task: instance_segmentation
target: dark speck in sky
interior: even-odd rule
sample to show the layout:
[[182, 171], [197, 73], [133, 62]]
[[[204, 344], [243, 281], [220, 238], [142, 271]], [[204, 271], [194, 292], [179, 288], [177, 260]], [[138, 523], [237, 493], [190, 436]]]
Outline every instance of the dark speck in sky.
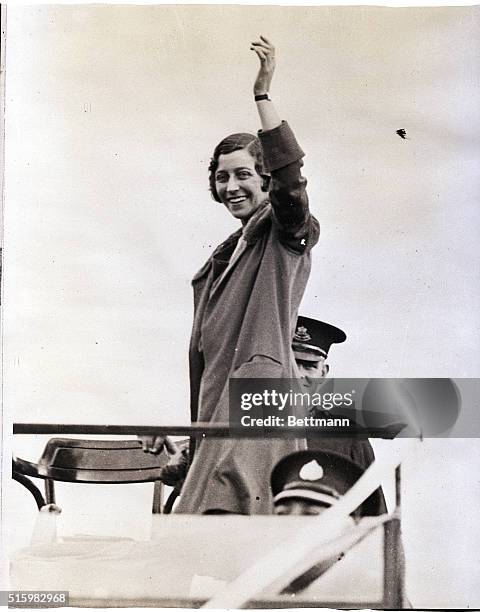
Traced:
[[406, 130], [402, 128], [402, 129], [397, 130], [396, 133], [397, 134], [403, 139], [408, 139], [406, 135]]

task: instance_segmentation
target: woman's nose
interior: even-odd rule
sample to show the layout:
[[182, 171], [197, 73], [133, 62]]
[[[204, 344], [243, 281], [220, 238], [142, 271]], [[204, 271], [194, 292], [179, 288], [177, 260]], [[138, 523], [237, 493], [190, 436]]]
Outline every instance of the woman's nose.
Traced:
[[238, 183], [237, 178], [233, 175], [231, 175], [228, 180], [226, 188], [227, 192], [233, 192], [237, 190], [238, 188]]

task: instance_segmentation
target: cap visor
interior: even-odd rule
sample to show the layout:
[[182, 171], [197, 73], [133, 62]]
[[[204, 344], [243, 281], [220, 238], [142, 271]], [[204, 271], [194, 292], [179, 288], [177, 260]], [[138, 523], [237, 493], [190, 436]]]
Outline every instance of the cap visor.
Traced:
[[315, 354], [311, 352], [307, 352], [296, 350], [293, 351], [295, 359], [303, 361], [314, 362], [318, 362], [322, 359], [326, 359], [326, 354]]
[[287, 499], [303, 499], [330, 506], [334, 505], [337, 500], [333, 497], [324, 493], [322, 493], [306, 489], [291, 489], [282, 491], [274, 497], [274, 504], [276, 504], [280, 501]]

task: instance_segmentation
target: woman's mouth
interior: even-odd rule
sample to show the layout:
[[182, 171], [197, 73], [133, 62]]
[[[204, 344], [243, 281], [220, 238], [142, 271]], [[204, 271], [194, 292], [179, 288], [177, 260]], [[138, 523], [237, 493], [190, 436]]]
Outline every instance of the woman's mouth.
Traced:
[[247, 200], [247, 196], [238, 196], [236, 197], [228, 198], [228, 203], [234, 207], [239, 205], [243, 203], [243, 202]]

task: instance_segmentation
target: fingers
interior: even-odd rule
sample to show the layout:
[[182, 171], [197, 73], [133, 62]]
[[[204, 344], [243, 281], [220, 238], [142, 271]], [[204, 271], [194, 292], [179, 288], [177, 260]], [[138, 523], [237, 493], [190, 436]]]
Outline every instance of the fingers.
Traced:
[[166, 436], [165, 439], [164, 443], [167, 450], [170, 455], [174, 455], [175, 453], [179, 452], [179, 449], [176, 443], [168, 436]]
[[252, 42], [251, 44], [252, 46], [250, 47], [254, 50], [259, 50], [259, 49], [267, 53], [271, 51], [271, 49], [266, 45], [260, 42]]
[[274, 47], [269, 40], [265, 37], [261, 35], [259, 40], [253, 41], [250, 48], [252, 50], [256, 53], [263, 67], [268, 66], [273, 68], [275, 61], [275, 51]]
[[160, 453], [164, 445], [165, 440], [165, 436], [156, 436], [153, 441], [153, 443], [150, 449], [150, 453], [156, 454]]
[[141, 441], [142, 447], [143, 452], [148, 452], [149, 450], [150, 445], [151, 441], [151, 437], [149, 436], [138, 436], [138, 439]]
[[264, 50], [259, 48], [253, 47], [251, 47], [251, 50], [254, 50], [259, 58], [262, 62], [266, 61], [267, 57], [267, 56]]
[[151, 453], [156, 454], [160, 453], [162, 449], [165, 442], [165, 436], [138, 436], [142, 444], [142, 448], [143, 452], [147, 452]]
[[261, 35], [260, 36], [260, 40], [255, 41], [251, 43], [252, 47], [259, 48], [261, 48], [268, 53], [274, 53], [275, 49], [272, 43], [265, 37]]
[[263, 47], [268, 50], [273, 51], [275, 50], [274, 46], [267, 38], [262, 35], [260, 35], [259, 40], [254, 41], [253, 40], [252, 45], [258, 45]]

